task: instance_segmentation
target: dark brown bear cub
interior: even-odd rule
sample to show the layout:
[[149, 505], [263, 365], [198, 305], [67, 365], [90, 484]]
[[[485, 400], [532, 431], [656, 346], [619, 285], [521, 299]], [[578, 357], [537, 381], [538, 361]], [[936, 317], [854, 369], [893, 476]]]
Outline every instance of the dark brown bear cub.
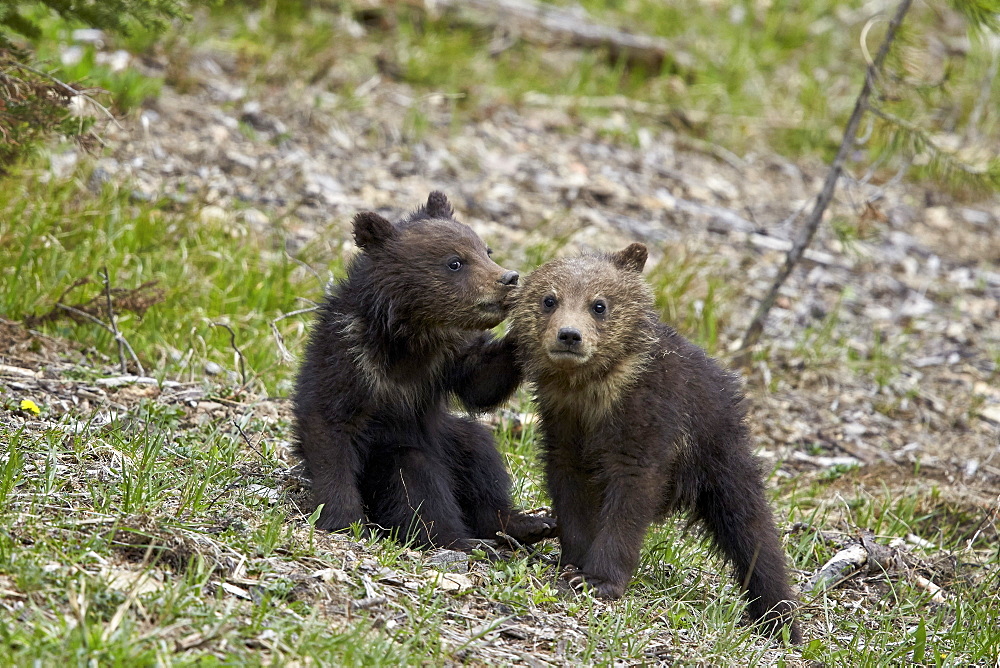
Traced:
[[509, 477], [490, 433], [475, 421], [449, 414], [448, 403], [453, 394], [471, 411], [485, 410], [505, 400], [519, 384], [519, 374], [508, 364], [511, 353], [506, 342], [495, 341], [485, 330], [500, 323], [506, 314], [505, 299], [519, 277], [490, 260], [488, 248], [469, 227], [455, 220], [446, 196], [434, 191], [420, 209], [394, 224], [373, 212], [361, 213], [354, 219], [354, 237], [361, 251], [352, 259], [346, 276], [321, 305], [300, 371], [294, 398], [297, 443], [311, 477], [315, 502], [323, 505], [317, 527], [339, 531], [358, 521], [421, 544], [468, 549], [470, 538], [493, 538], [499, 530], [526, 544], [554, 534], [554, 521], [512, 511]]
[[772, 634], [788, 623], [793, 641], [801, 639], [793, 620], [794, 600], [788, 582], [785, 559], [765, 495], [761, 472], [752, 452], [742, 395], [735, 379], [699, 349], [657, 318], [651, 291], [640, 275], [648, 254], [644, 245], [634, 244], [614, 254], [556, 260], [533, 271], [517, 294], [508, 337], [515, 341], [519, 363], [535, 388], [547, 485], [559, 525], [563, 564], [575, 565], [574, 585], [588, 584], [602, 598], [620, 598], [637, 567], [644, 536], [650, 524], [679, 509], [701, 523], [719, 552], [734, 566], [736, 579], [747, 592], [750, 616]]

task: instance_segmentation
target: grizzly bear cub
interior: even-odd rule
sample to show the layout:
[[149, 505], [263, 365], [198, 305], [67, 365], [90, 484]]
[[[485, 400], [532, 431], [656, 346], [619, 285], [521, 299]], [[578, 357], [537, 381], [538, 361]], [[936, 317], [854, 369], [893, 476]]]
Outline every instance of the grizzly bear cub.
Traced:
[[473, 538], [494, 538], [499, 530], [526, 544], [553, 535], [556, 523], [550, 518], [524, 515], [511, 509], [510, 479], [489, 431], [475, 421], [449, 413], [449, 398], [454, 395], [471, 411], [485, 410], [505, 400], [517, 386], [520, 375], [511, 367], [509, 343], [494, 340], [486, 330], [499, 324], [506, 315], [506, 298], [518, 279], [518, 273], [504, 269], [490, 259], [490, 250], [469, 227], [455, 220], [452, 207], [442, 192], [432, 192], [423, 207], [394, 224], [373, 212], [359, 213], [354, 220], [354, 236], [360, 251], [350, 263], [347, 274], [320, 306], [297, 381], [294, 397], [295, 434], [300, 454], [304, 457], [316, 504], [323, 504], [317, 527], [340, 531], [356, 521], [419, 544], [469, 549]]
[[736, 578], [748, 595], [750, 616], [772, 634], [788, 623], [793, 641], [801, 640], [792, 616], [795, 604], [788, 582], [785, 559], [764, 491], [761, 472], [751, 449], [743, 398], [736, 381], [701, 350], [658, 319], [650, 289], [640, 275], [647, 257], [646, 247], [636, 243], [614, 254], [555, 260], [532, 272], [516, 295], [508, 337], [515, 342], [517, 359], [536, 392], [546, 481], [559, 527], [563, 564], [576, 567], [571, 580], [577, 588], [587, 583], [600, 598], [620, 598], [637, 566], [644, 537], [650, 524], [680, 509], [702, 524], [715, 546], [734, 567]]

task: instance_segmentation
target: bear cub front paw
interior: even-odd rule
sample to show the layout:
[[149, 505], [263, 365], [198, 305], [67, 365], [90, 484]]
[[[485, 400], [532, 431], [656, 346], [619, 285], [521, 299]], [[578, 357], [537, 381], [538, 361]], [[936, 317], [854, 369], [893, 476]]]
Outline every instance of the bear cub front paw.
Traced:
[[572, 569], [563, 574], [563, 578], [567, 580], [574, 589], [581, 592], [589, 589], [594, 596], [603, 599], [620, 599], [624, 593], [627, 584], [626, 580], [616, 581], [577, 569]]
[[504, 524], [503, 532], [521, 544], [528, 545], [536, 543], [544, 539], [556, 537], [558, 533], [557, 519], [543, 515], [531, 515], [513, 511]]

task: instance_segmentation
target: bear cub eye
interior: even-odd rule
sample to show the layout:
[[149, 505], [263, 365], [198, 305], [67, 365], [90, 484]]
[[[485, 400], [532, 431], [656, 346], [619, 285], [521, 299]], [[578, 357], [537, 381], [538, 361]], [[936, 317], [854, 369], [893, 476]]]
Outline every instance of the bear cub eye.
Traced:
[[457, 258], [452, 258], [448, 263], [448, 269], [451, 271], [458, 271], [462, 268], [463, 264], [461, 260]]
[[554, 308], [556, 304], [556, 300], [553, 296], [549, 295], [544, 297], [542, 301], [543, 305], [546, 310], [550, 310]]
[[606, 312], [607, 308], [606, 302], [603, 300], [596, 300], [592, 306], [593, 312], [598, 315], [602, 315]]

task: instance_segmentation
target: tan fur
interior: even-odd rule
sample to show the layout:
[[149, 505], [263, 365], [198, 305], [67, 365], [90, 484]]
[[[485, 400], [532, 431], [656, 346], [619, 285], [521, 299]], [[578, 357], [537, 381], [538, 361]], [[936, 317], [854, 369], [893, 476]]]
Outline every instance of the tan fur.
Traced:
[[788, 625], [794, 643], [802, 638], [793, 618], [795, 608], [779, 538], [767, 502], [760, 467], [753, 456], [744, 400], [737, 379], [657, 317], [651, 292], [640, 273], [647, 257], [645, 246], [636, 243], [618, 252], [553, 261], [531, 273], [516, 296], [509, 335], [526, 378], [534, 387], [539, 410], [539, 439], [549, 493], [559, 522], [562, 564], [572, 565], [571, 583], [589, 586], [599, 597], [620, 598], [640, 561], [640, 550], [648, 526], [674, 512], [683, 511], [703, 525], [714, 546], [732, 563], [735, 579], [747, 593], [749, 616], [771, 634]]
[[[587, 406], [587, 410], [603, 414], [610, 409], [646, 367], [657, 341], [654, 328], [648, 326], [654, 297], [638, 271], [619, 271], [604, 258], [584, 256], [554, 261], [533, 272], [518, 292], [512, 314], [511, 334], [516, 338], [541, 344], [521, 349], [526, 376], [534, 380], [545, 395], [566, 406]], [[560, 330], [567, 328], [577, 330], [583, 338], [576, 347], [578, 355], [560, 353], [558, 339]], [[592, 312], [593, 305], [601, 300], [607, 308], [604, 317]], [[556, 306], [549, 312], [544, 305], [544, 299], [555, 298]], [[635, 262], [631, 257], [622, 262]]]
[[557, 378], [550, 382], [538, 381], [538, 393], [540, 400], [549, 404], [553, 410], [576, 414], [583, 426], [589, 426], [591, 422], [606, 419], [619, 402], [621, 398], [638, 379], [648, 364], [648, 357], [632, 357], [608, 372], [600, 382], [577, 382], [568, 387]]

